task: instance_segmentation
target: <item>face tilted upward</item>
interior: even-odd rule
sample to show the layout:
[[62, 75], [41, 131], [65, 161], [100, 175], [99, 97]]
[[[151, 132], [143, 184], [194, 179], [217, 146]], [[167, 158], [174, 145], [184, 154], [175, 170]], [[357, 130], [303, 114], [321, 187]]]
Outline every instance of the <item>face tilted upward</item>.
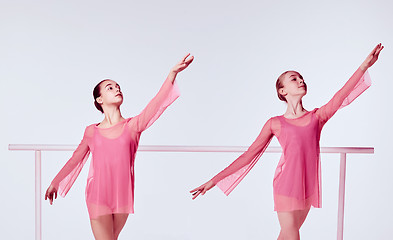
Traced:
[[292, 71], [287, 71], [289, 72], [285, 73], [282, 79], [282, 86], [283, 86], [279, 91], [281, 95], [285, 96], [286, 99], [290, 97], [294, 97], [298, 96], [303, 97], [307, 92], [307, 86], [303, 79], [303, 78], [298, 72]]
[[120, 87], [115, 81], [111, 80], [106, 80], [100, 84], [100, 90], [101, 96], [97, 98], [97, 102], [102, 106], [106, 106], [113, 105], [119, 106], [122, 104], [123, 100], [123, 95], [121, 91]]

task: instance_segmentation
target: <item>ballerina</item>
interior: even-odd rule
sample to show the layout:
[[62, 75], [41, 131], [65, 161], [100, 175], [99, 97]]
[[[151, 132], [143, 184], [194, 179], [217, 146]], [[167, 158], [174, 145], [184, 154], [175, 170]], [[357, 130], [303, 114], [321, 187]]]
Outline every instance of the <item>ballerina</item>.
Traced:
[[274, 209], [277, 213], [281, 230], [277, 240], [296, 240], [300, 239], [299, 231], [306, 218], [311, 206], [321, 208], [320, 150], [319, 145], [321, 131], [324, 125], [335, 113], [340, 108], [347, 105], [369, 87], [371, 83], [367, 70], [376, 62], [380, 53], [383, 48], [382, 44], [378, 44], [372, 51], [352, 76], [327, 104], [311, 111], [304, 110], [301, 98], [307, 93], [307, 86], [302, 76], [297, 71], [287, 71], [281, 74], [276, 83], [276, 88], [279, 99], [287, 103], [287, 110], [283, 115], [270, 118], [265, 124], [255, 141], [245, 152], [226, 168], [204, 184], [190, 191], [193, 195], [193, 199], [205, 193], [216, 185], [227, 195], [233, 190], [257, 162], [270, 142], [273, 136], [276, 136], [283, 150], [283, 153], [276, 169], [273, 182]]
[[86, 202], [88, 209], [92, 231], [96, 240], [116, 240], [125, 224], [129, 214], [134, 212], [134, 162], [141, 133], [154, 123], [168, 106], [179, 97], [179, 92], [175, 81], [177, 74], [187, 68], [195, 58], [188, 53], [184, 58], [171, 69], [169, 74], [156, 96], [152, 99], [140, 114], [131, 118], [123, 118], [120, 111], [120, 107], [123, 101], [123, 94], [119, 86], [115, 81], [108, 79], [104, 80], [97, 84], [93, 91], [95, 107], [104, 114], [105, 118], [100, 123], [87, 126], [82, 140], [70, 159], [55, 177], [46, 191], [45, 198], [52, 206], [53, 200], [57, 198], [57, 192], [64, 197], [72, 186], [91, 152], [92, 156], [86, 189]]

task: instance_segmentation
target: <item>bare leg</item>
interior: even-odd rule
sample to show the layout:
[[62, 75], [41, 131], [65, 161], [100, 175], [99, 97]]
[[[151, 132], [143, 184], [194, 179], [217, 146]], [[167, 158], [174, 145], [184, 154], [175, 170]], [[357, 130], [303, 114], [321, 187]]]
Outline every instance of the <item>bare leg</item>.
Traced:
[[278, 217], [281, 228], [281, 230], [279, 235], [278, 240], [300, 240], [300, 238], [299, 231], [306, 218], [309, 211], [309, 208], [304, 210], [299, 210], [287, 212], [277, 212]]
[[277, 212], [278, 217], [281, 228], [280, 234], [278, 240], [300, 240], [299, 231], [297, 223], [297, 217], [295, 211], [290, 211], [292, 212]]
[[299, 215], [297, 216], [299, 217], [298, 220], [298, 227], [299, 231], [304, 222], [309, 212], [310, 208], [300, 211]]
[[114, 240], [113, 235], [113, 215], [111, 214], [107, 215], [101, 216], [96, 219], [92, 219], [90, 220], [93, 233], [94, 236], [96, 240]]
[[127, 220], [129, 214], [113, 214], [113, 228], [114, 240], [117, 240], [119, 235], [125, 224]]

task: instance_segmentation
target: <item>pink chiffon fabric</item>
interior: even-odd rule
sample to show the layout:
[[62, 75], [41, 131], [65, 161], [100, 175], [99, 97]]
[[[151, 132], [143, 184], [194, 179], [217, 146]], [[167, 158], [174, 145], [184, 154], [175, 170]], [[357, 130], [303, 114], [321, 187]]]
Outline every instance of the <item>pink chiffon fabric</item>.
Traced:
[[257, 162], [269, 144], [273, 136], [276, 136], [282, 148], [283, 152], [275, 172], [273, 183], [274, 207], [274, 211], [289, 211], [306, 209], [312, 206], [318, 208], [322, 207], [321, 200], [321, 178], [320, 155], [320, 148], [319, 144], [321, 131], [324, 125], [335, 113], [339, 109], [349, 104], [354, 100], [371, 85], [371, 80], [368, 73], [358, 69], [346, 83], [334, 96], [328, 103], [320, 108], [315, 109], [298, 118], [292, 119], [287, 119], [283, 115], [270, 118], [265, 124], [257, 138], [249, 148], [229, 166], [212, 178], [213, 183], [217, 185], [226, 195], [230, 194]]
[[134, 213], [134, 163], [140, 137], [141, 133], [154, 123], [168, 106], [177, 99], [180, 94], [176, 83], [172, 83], [172, 80], [167, 79], [157, 94], [149, 103], [141, 113], [135, 117], [126, 119], [109, 128], [99, 128], [96, 123], [86, 127], [85, 133], [81, 142], [69, 160], [53, 180], [52, 184], [58, 191], [61, 196], [65, 197], [78, 176], [83, 166], [87, 160], [90, 152], [92, 153], [92, 157], [87, 182], [85, 195], [90, 219], [95, 219], [103, 215], [117, 213]]

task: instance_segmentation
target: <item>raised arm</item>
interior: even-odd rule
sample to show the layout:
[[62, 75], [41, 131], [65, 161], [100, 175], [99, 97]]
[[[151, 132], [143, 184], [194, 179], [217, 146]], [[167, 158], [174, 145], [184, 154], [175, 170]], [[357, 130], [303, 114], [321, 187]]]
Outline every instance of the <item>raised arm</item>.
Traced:
[[136, 124], [137, 131], [141, 132], [145, 130], [153, 124], [159, 117], [168, 106], [178, 98], [180, 94], [175, 81], [177, 74], [185, 69], [190, 65], [194, 58], [192, 55], [190, 58], [188, 53], [185, 57], [172, 68], [168, 76], [159, 91], [156, 95], [148, 104], [141, 113], [132, 119], [131, 124]]
[[367, 71], [378, 59], [380, 51], [384, 48], [381, 44], [378, 44], [367, 57], [365, 60], [351, 77], [345, 84], [333, 97], [327, 104], [318, 109], [316, 113], [318, 118], [323, 124], [331, 118], [335, 113], [340, 108], [349, 104], [371, 85], [371, 81]]
[[219, 173], [206, 183], [197, 188], [190, 191], [193, 195], [193, 200], [200, 194], [204, 195], [206, 191], [210, 190], [210, 189], [216, 185], [227, 195], [234, 189], [253, 167], [259, 159], [269, 144], [273, 136], [273, 133], [271, 128], [272, 118], [266, 122], [257, 138], [247, 150], [231, 164], [229, 166]]
[[91, 130], [92, 126], [86, 128], [83, 139], [82, 140], [74, 152], [72, 156], [69, 160], [60, 171], [53, 180], [47, 190], [45, 196], [45, 200], [49, 199], [51, 205], [54, 198], [57, 198], [57, 191], [63, 198], [66, 195], [78, 176], [81, 170], [88, 158], [90, 151], [88, 144], [88, 139], [91, 135]]

